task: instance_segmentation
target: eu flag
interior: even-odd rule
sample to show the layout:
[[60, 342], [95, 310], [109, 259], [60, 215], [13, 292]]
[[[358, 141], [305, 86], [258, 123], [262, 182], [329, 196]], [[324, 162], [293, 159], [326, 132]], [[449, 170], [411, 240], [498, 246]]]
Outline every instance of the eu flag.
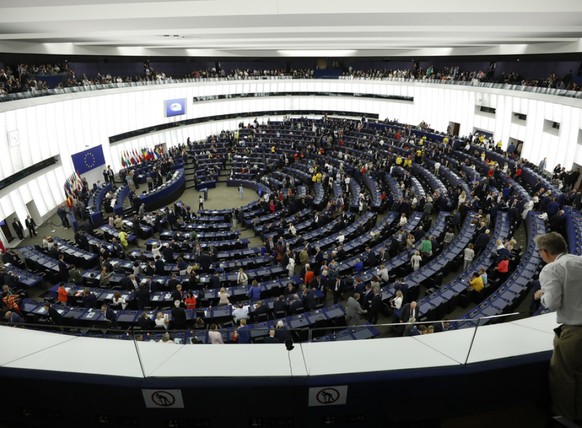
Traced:
[[103, 153], [102, 146], [98, 145], [90, 149], [78, 153], [71, 156], [75, 169], [80, 175], [85, 173], [93, 169], [105, 164], [104, 154]]

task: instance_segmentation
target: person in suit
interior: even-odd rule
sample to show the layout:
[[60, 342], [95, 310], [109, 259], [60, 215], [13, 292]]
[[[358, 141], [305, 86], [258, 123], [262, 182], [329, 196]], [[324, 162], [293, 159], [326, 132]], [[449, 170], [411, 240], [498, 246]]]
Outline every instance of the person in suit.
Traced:
[[155, 274], [158, 275], [165, 275], [165, 264], [161, 257], [159, 256], [157, 256], [155, 262], [154, 267], [155, 265]]
[[264, 342], [265, 343], [280, 343], [279, 339], [275, 336], [276, 330], [274, 329], [270, 329], [269, 332], [268, 336], [265, 337]]
[[184, 296], [182, 284], [180, 284], [178, 283], [175, 287], [171, 294], [171, 297], [173, 301], [180, 301], [180, 302], [184, 300]]
[[44, 304], [44, 308], [48, 316], [53, 323], [53, 324], [62, 326], [67, 324], [67, 320], [62, 316], [54, 306], [47, 302], [47, 303]]
[[65, 262], [65, 257], [62, 253], [60, 256], [59, 254], [59, 279], [64, 282], [67, 282], [69, 279], [69, 267]]
[[367, 247], [366, 246], [367, 258], [367, 265], [368, 267], [372, 267], [377, 265], [377, 257], [373, 250], [371, 248]]
[[136, 291], [135, 298], [137, 302], [138, 309], [142, 310], [147, 306], [149, 306], [150, 302], [150, 292], [147, 286], [147, 285], [144, 284], [139, 286], [138, 290]]
[[123, 289], [130, 291], [134, 291], [138, 289], [139, 288], [139, 284], [134, 274], [129, 274], [121, 281], [121, 285]]
[[77, 267], [76, 265], [73, 265], [71, 269], [69, 270], [68, 275], [68, 280], [72, 283], [76, 284], [80, 284], [83, 282], [82, 277], [82, 275], [80, 271]]
[[57, 209], [57, 214], [61, 220], [63, 227], [66, 229], [70, 228], [70, 223], [67, 214], [67, 210], [66, 210], [64, 205], [62, 203]]
[[332, 282], [330, 285], [331, 291], [332, 291], [334, 304], [337, 304], [340, 298], [341, 298], [341, 294], [344, 289], [345, 285], [344, 281], [341, 275], [338, 275]]
[[303, 304], [301, 300], [297, 294], [296, 293], [293, 297], [291, 302], [289, 306], [289, 310], [288, 311], [290, 315], [296, 314], [298, 311], [302, 311], [303, 309]]
[[96, 308], [97, 306], [97, 298], [95, 294], [91, 292], [90, 288], [89, 287], [85, 287], [83, 292], [82, 303], [83, 303], [83, 307], [88, 308]]
[[384, 305], [382, 299], [382, 294], [379, 286], [374, 286], [372, 289], [373, 296], [370, 302], [369, 319], [370, 323], [375, 324], [378, 322], [378, 316], [384, 312]]
[[354, 295], [349, 297], [346, 303], [345, 307], [346, 313], [346, 317], [345, 315], [347, 325], [359, 325], [362, 323], [362, 319], [360, 315], [367, 314], [367, 311], [362, 308], [359, 302], [360, 296], [357, 292]]
[[89, 251], [89, 244], [87, 235], [84, 232], [80, 231], [76, 237], [76, 241], [79, 247], [85, 251]]
[[288, 341], [292, 341], [292, 338], [291, 333], [283, 321], [284, 320], [278, 320], [276, 326], [275, 331], [275, 335], [274, 337], [281, 343], [285, 343]]
[[360, 303], [363, 309], [367, 310], [369, 312], [371, 308], [371, 300], [373, 299], [374, 295], [373, 290], [371, 284], [366, 284], [365, 286], [364, 293], [360, 295]]
[[254, 306], [254, 311], [253, 309], [252, 315], [255, 321], [259, 320], [259, 317], [264, 314], [268, 314], [269, 307], [261, 301], [257, 301]]
[[114, 310], [107, 306], [107, 304], [103, 304], [101, 307], [101, 313], [105, 322], [109, 323], [110, 327], [114, 328], [117, 327], [117, 315]]
[[36, 228], [37, 226], [34, 220], [29, 214], [25, 220], [25, 225], [29, 232], [29, 236], [31, 237], [34, 236], [32, 235], [37, 236]]
[[317, 304], [316, 297], [316, 289], [314, 288], [305, 288], [304, 290], [303, 299], [303, 303], [306, 310], [308, 311], [316, 309]]
[[19, 239], [24, 239], [23, 231], [23, 227], [19, 219], [17, 218], [15, 218], [12, 223], [13, 228], [15, 231]]
[[181, 305], [181, 300], [174, 300], [174, 307], [171, 311], [171, 321], [170, 328], [177, 329], [181, 329], [185, 328], [186, 323], [187, 319], [186, 313], [184, 309]]
[[165, 243], [162, 250], [162, 254], [164, 259], [166, 263], [172, 263], [174, 262], [173, 249], [169, 244], [170, 243]]
[[288, 305], [283, 295], [280, 296], [274, 301], [273, 306], [273, 310], [274, 314], [286, 314], [287, 309]]
[[141, 316], [139, 317], [138, 322], [139, 327], [144, 330], [153, 330], [155, 327], [155, 322], [150, 316], [147, 312], [143, 312]]

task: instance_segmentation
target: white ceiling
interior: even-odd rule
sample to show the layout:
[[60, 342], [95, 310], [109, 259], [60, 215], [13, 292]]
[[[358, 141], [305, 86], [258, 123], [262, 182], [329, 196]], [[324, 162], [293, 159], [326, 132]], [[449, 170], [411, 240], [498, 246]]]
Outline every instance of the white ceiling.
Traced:
[[453, 0], [375, 0], [371, 1], [341, 0], [171, 0], [0, 0], [0, 52], [75, 55], [199, 56], [216, 57], [240, 56], [245, 57], [308, 56], [370, 56], [374, 57], [472, 55], [510, 55], [582, 52], [582, 0], [489, 0], [485, 1]]

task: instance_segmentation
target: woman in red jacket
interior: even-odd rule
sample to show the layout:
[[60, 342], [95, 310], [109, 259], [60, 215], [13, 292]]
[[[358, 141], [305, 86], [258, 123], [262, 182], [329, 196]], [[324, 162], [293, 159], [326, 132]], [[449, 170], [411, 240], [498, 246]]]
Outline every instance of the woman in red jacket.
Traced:
[[191, 291], [188, 291], [184, 300], [186, 307], [186, 309], [196, 309], [197, 306], [197, 302], [196, 298]]
[[57, 291], [58, 295], [57, 298], [58, 302], [62, 304], [63, 305], [67, 305], [68, 299], [68, 293], [65, 287], [64, 283], [61, 283]]

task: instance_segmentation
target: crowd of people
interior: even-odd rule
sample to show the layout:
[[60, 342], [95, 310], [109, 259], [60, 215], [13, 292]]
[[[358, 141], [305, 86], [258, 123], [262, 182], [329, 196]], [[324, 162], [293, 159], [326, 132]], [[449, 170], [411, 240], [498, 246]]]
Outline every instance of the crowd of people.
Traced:
[[67, 62], [60, 64], [43, 64], [39, 65], [33, 64], [17, 64], [14, 68], [7, 66], [0, 68], [0, 95], [22, 92], [35, 91], [39, 91], [49, 89], [47, 82], [41, 79], [43, 76], [69, 74], [74, 73], [69, 67]]
[[[575, 91], [580, 90], [580, 86], [574, 80], [572, 70], [560, 78], [555, 72], [543, 78], [528, 76], [523, 77], [517, 72], [495, 74], [496, 63], [492, 61], [486, 70], [464, 70], [462, 65], [437, 67], [432, 64], [424, 68], [415, 60], [409, 69], [359, 69], [350, 65], [344, 68], [342, 78], [389, 79], [472, 82], [488, 82], [563, 89]], [[22, 92], [32, 92], [50, 89], [43, 76], [63, 76], [62, 80], [55, 85], [56, 88], [85, 87], [115, 83], [131, 83], [163, 82], [171, 80], [170, 73], [156, 69], [148, 60], [143, 63], [143, 73], [125, 76], [99, 72], [92, 76], [85, 74], [78, 76], [67, 61], [61, 64], [17, 64], [13, 66], [6, 65], [0, 69], [0, 95]], [[247, 69], [237, 68], [228, 70], [219, 66], [205, 69], [197, 69], [186, 75], [172, 76], [178, 79], [186, 78], [203, 79], [215, 78], [236, 80], [258, 78], [273, 78], [286, 77], [308, 79], [314, 76], [316, 68], [279, 68]]]

